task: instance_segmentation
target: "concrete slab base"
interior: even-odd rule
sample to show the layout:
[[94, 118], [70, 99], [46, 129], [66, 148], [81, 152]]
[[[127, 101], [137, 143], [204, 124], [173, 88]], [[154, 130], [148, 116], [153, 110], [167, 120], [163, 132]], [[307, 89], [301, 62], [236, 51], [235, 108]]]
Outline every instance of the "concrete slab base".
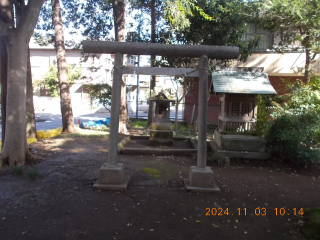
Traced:
[[219, 187], [215, 184], [214, 183], [214, 187], [210, 188], [199, 187], [195, 187], [191, 186], [189, 179], [184, 179], [185, 186], [187, 191], [196, 192], [213, 193], [219, 193], [221, 192]]
[[130, 177], [124, 176], [124, 179], [122, 184], [101, 184], [97, 182], [95, 184], [94, 182], [93, 189], [98, 190], [98, 189], [103, 190], [112, 190], [117, 191], [122, 190], [126, 190], [127, 188]]
[[231, 151], [236, 151], [259, 152], [264, 153], [266, 148], [266, 141], [260, 137], [259, 136], [243, 135], [222, 134], [215, 130], [214, 135], [214, 139], [217, 144], [222, 150]]
[[197, 153], [197, 149], [175, 149], [157, 148], [140, 148], [142, 149], [134, 148], [126, 148], [126, 147], [122, 149], [122, 153], [125, 155], [168, 155], [175, 155], [173, 156], [182, 155], [188, 155], [195, 154]]
[[210, 144], [215, 153], [218, 153], [226, 157], [231, 158], [238, 158], [255, 159], [264, 160], [270, 158], [270, 154], [265, 152], [256, 152], [238, 151], [230, 151], [222, 150], [215, 141], [211, 141]]
[[93, 186], [94, 189], [109, 190], [126, 190], [128, 185], [129, 179], [129, 177], [125, 176], [124, 175], [124, 171], [122, 162], [118, 164], [114, 165], [105, 164], [100, 168], [99, 175], [97, 180]]
[[184, 181], [186, 189], [191, 191], [198, 192], [211, 192], [216, 193], [221, 192], [219, 188], [216, 184], [213, 178], [214, 176], [213, 171], [208, 167], [203, 168], [199, 168], [195, 166], [191, 166], [190, 169], [189, 175], [189, 179], [185, 179]]
[[231, 158], [239, 158], [254, 159], [265, 160], [270, 158], [270, 154], [268, 153], [250, 152], [246, 152], [228, 151], [223, 151], [221, 150], [216, 152], [226, 157]]
[[150, 130], [150, 145], [163, 145], [172, 146], [173, 144], [173, 131], [171, 130]]

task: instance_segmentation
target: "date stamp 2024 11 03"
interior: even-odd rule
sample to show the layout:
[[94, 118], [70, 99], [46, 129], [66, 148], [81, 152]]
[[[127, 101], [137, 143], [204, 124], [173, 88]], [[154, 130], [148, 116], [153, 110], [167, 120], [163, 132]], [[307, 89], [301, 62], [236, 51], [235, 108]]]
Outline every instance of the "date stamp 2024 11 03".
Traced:
[[[232, 210], [228, 208], [206, 208], [206, 216], [218, 216], [233, 215], [242, 216], [240, 215], [247, 216], [251, 216], [249, 215], [256, 216], [266, 216], [267, 214], [267, 209], [265, 208], [256, 207], [256, 208], [251, 210], [246, 208], [237, 208], [236, 210]], [[274, 208], [273, 211], [268, 210], [268, 214], [272, 214], [277, 216], [294, 215], [303, 215], [303, 208], [291, 208], [293, 209], [285, 208]]]

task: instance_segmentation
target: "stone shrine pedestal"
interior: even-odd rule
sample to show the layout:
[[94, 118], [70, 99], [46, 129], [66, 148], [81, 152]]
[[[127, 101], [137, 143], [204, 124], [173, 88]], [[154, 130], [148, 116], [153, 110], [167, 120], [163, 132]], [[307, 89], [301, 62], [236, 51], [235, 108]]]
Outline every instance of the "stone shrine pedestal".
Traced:
[[150, 135], [149, 142], [150, 140], [150, 145], [153, 145], [157, 146], [162, 145], [172, 146], [173, 144], [173, 132], [171, 128], [170, 113], [170, 102], [174, 102], [174, 100], [170, 100], [165, 97], [164, 93], [161, 97], [166, 99], [153, 99], [149, 101], [155, 101], [155, 112], [153, 120], [151, 126]]

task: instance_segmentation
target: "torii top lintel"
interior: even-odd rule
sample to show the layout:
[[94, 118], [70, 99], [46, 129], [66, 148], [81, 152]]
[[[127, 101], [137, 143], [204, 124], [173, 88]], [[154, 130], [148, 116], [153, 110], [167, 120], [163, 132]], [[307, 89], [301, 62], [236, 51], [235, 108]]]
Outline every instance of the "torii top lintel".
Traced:
[[169, 44], [144, 43], [126, 42], [97, 41], [83, 41], [83, 49], [85, 53], [107, 53], [112, 54], [117, 53], [137, 55], [156, 55], [161, 56], [184, 57], [196, 57], [198, 58], [205, 55], [209, 58], [214, 59], [236, 59], [239, 54], [239, 47], [223, 46], [199, 45], [191, 45]]

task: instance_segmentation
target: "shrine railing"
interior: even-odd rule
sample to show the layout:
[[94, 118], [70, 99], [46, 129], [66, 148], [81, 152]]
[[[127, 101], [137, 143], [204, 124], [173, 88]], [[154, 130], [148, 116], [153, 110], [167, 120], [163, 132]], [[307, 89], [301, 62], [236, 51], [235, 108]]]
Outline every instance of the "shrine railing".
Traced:
[[240, 132], [254, 132], [256, 129], [256, 122], [227, 122], [226, 124], [225, 131]]

